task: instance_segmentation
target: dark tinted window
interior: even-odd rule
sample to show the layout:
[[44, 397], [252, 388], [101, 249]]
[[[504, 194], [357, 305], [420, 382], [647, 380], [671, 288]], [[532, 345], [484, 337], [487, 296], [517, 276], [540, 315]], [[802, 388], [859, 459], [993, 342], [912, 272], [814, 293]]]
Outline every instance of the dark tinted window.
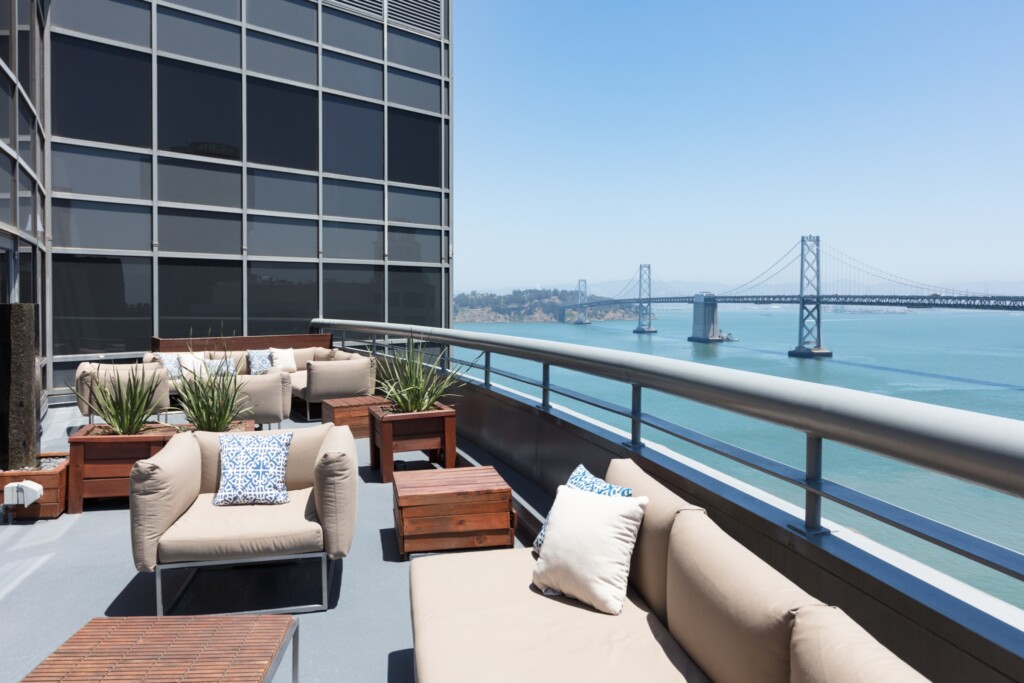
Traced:
[[164, 201], [234, 207], [241, 207], [241, 168], [231, 166], [196, 163], [175, 159], [160, 159], [158, 163], [159, 173], [159, 200]]
[[388, 36], [388, 61], [414, 68], [423, 71], [440, 74], [441, 60], [441, 46], [438, 42], [406, 32], [393, 29], [389, 29]]
[[148, 3], [137, 0], [66, 0], [51, 3], [50, 16], [53, 25], [84, 33], [108, 38], [145, 47], [150, 46], [150, 8]]
[[26, 100], [22, 98], [19, 99], [18, 118], [18, 151], [20, 156], [31, 168], [35, 169], [35, 133], [34, 116]]
[[441, 84], [437, 79], [393, 69], [388, 70], [388, 98], [389, 102], [440, 113], [441, 109]]
[[323, 26], [322, 31], [324, 44], [344, 50], [382, 59], [383, 53], [383, 31], [382, 24], [356, 17], [352, 15], [334, 11], [324, 7], [322, 16]]
[[247, 37], [247, 69], [253, 72], [257, 72], [313, 85], [317, 85], [317, 49], [310, 46], [249, 30]]
[[239, 75], [168, 59], [160, 58], [158, 68], [159, 134], [159, 148], [163, 150], [237, 160], [241, 160], [241, 79]]
[[441, 199], [439, 193], [403, 188], [391, 187], [388, 194], [389, 220], [397, 222], [417, 223], [432, 225], [440, 225], [441, 211]]
[[248, 157], [250, 162], [315, 170], [317, 166], [318, 153], [317, 146], [317, 96], [315, 92], [255, 78], [248, 78]]
[[147, 199], [151, 198], [152, 173], [150, 156], [66, 145], [53, 144], [51, 157], [53, 190], [73, 193]]
[[201, 259], [184, 259], [160, 258], [159, 263], [160, 305], [159, 319], [161, 336], [172, 337], [238, 335], [242, 334], [242, 263]]
[[361, 219], [383, 219], [383, 186], [323, 178], [323, 214], [328, 215]]
[[324, 264], [324, 316], [328, 318], [376, 321], [384, 321], [384, 270], [383, 266], [348, 264]]
[[52, 203], [51, 224], [54, 246], [133, 250], [151, 250], [151, 233], [152, 212], [151, 207], [119, 204], [54, 199]]
[[183, 6], [190, 7], [212, 14], [217, 14], [236, 20], [240, 18], [239, 5], [239, 0], [174, 0], [175, 3]]
[[303, 264], [250, 262], [248, 278], [248, 334], [253, 335], [283, 333], [308, 333], [310, 321], [317, 316], [318, 304], [317, 265], [313, 263]]
[[[4, 74], [0, 74], [0, 139], [11, 146], [11, 127], [10, 114], [13, 107], [13, 97], [14, 87], [12, 81]], [[3, 10], [2, 2], [0, 2], [0, 10]]]
[[372, 98], [383, 99], [383, 70], [381, 66], [364, 60], [331, 53], [324, 51], [323, 56], [323, 83], [324, 87], [340, 90]]
[[15, 226], [14, 208], [15, 203], [12, 199], [15, 191], [13, 186], [14, 182], [13, 170], [14, 166], [14, 161], [4, 154], [0, 153], [0, 221], [6, 223], [11, 226]]
[[247, 247], [249, 255], [276, 256], [317, 257], [317, 223], [313, 221], [263, 216], [250, 216], [248, 220], [248, 238]]
[[389, 272], [389, 322], [430, 326], [440, 326], [442, 321], [441, 269], [437, 268], [403, 267], [390, 267]]
[[389, 228], [388, 253], [389, 260], [400, 261], [413, 261], [435, 263], [440, 262], [441, 252], [441, 231], [437, 230], [395, 227]]
[[324, 95], [323, 103], [324, 157], [324, 170], [328, 172], [379, 179], [383, 178], [384, 123], [383, 118], [383, 107], [354, 100]]
[[51, 38], [53, 135], [144, 147], [151, 146], [151, 61], [150, 55], [55, 34]]
[[240, 66], [240, 29], [220, 22], [160, 7], [158, 19], [158, 50], [237, 67]]
[[317, 14], [316, 5], [304, 0], [247, 0], [247, 19], [250, 24], [266, 27], [279, 32], [291, 34], [309, 40], [317, 40], [316, 20]]
[[11, 37], [11, 24], [10, 20], [12, 0], [0, 0], [0, 58], [10, 66], [14, 63], [11, 54], [11, 48], [12, 44]]
[[323, 225], [323, 256], [329, 258], [379, 260], [383, 259], [383, 226], [339, 223], [325, 221]]
[[389, 134], [388, 157], [388, 171], [390, 180], [422, 185], [441, 186], [441, 120], [437, 118], [396, 109], [390, 109], [388, 115]]
[[316, 214], [318, 210], [317, 193], [317, 177], [258, 170], [250, 170], [248, 174], [248, 208], [286, 212]]
[[55, 355], [149, 350], [152, 332], [152, 259], [142, 257], [104, 257], [55, 254], [53, 258], [53, 346]]
[[230, 254], [237, 255], [241, 253], [241, 214], [193, 211], [161, 208], [159, 212], [159, 244], [161, 251]]

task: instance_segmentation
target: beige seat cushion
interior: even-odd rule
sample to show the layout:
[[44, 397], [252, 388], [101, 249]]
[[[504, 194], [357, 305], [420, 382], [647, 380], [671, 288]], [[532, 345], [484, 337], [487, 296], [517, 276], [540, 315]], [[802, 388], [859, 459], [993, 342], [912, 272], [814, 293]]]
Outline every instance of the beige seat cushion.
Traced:
[[291, 378], [292, 396], [304, 399], [308, 382], [307, 373], [303, 365], [303, 369], [295, 372], [290, 373]]
[[545, 597], [530, 586], [534, 563], [531, 549], [523, 548], [429, 556], [413, 559], [410, 570], [416, 669], [419, 683], [582, 681], [704, 682], [708, 680], [631, 589], [621, 613], [616, 616], [606, 615], [567, 598]]
[[789, 654], [793, 615], [795, 609], [818, 602], [723, 531], [699, 509], [679, 511], [673, 525], [669, 546], [667, 585], [668, 626], [673, 636], [716, 683], [788, 683], [790, 672]]
[[289, 490], [289, 503], [280, 505], [260, 505], [216, 506], [212, 504], [213, 494], [200, 494], [195, 502], [164, 534], [159, 541], [158, 554], [160, 563], [240, 559], [265, 556], [277, 556], [323, 551], [322, 527], [317, 520], [311, 495], [312, 489]]
[[926, 683], [926, 679], [882, 645], [839, 608], [820, 605], [812, 605], [798, 610], [795, 616], [791, 641], [791, 683], [817, 683], [821, 681], [832, 683]]

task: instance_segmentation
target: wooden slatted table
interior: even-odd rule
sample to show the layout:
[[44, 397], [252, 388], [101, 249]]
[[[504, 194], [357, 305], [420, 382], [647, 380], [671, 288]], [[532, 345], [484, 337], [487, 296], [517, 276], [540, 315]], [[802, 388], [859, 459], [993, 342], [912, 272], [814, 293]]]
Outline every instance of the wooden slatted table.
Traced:
[[212, 615], [208, 616], [187, 616], [94, 618], [72, 636], [22, 681], [32, 683], [52, 683], [60, 681], [221, 681], [227, 683], [254, 683], [272, 680], [283, 657], [287, 641], [291, 638], [293, 683], [298, 682], [298, 621], [290, 615]]
[[404, 557], [413, 552], [425, 552], [463, 548], [510, 547], [514, 545], [517, 516], [512, 508], [511, 488], [492, 466], [433, 470], [394, 472], [394, 511], [399, 553]]
[[369, 407], [384, 405], [390, 402], [384, 396], [356, 396], [356, 397], [325, 399], [322, 403], [321, 417], [323, 423], [331, 423], [337, 426], [349, 426], [355, 438], [367, 438], [370, 433]]

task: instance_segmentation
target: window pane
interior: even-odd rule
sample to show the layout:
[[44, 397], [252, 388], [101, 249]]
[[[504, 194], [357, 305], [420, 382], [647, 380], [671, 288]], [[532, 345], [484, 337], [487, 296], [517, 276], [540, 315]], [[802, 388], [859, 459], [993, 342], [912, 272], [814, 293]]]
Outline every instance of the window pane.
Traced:
[[388, 233], [388, 256], [391, 261], [414, 261], [434, 263], [440, 262], [441, 250], [441, 232], [436, 230], [395, 227], [390, 227]]
[[248, 172], [248, 208], [286, 212], [316, 214], [318, 210], [317, 205], [317, 177], [295, 175], [265, 171], [252, 171]]
[[150, 199], [152, 180], [151, 157], [133, 154], [55, 144], [52, 147], [52, 179], [54, 191], [145, 199]]
[[384, 138], [383, 107], [359, 101], [335, 97], [325, 94], [323, 100], [323, 131], [324, 141], [323, 162], [325, 171], [341, 174], [383, 179], [383, 160]]
[[383, 188], [379, 186], [345, 181], [335, 180], [325, 178], [323, 182], [324, 186], [323, 209], [324, 214], [344, 217], [383, 220]]
[[161, 336], [182, 338], [193, 336], [232, 336], [242, 334], [242, 262], [195, 259], [160, 258], [159, 263], [160, 305], [159, 318]]
[[252, 71], [316, 85], [317, 81], [317, 52], [315, 48], [279, 38], [250, 31], [247, 35], [247, 68]]
[[282, 33], [286, 33], [310, 40], [317, 40], [316, 17], [316, 6], [304, 0], [247, 0], [247, 21], [251, 24], [265, 27]]
[[[14, 101], [13, 97], [14, 87], [12, 81], [5, 75], [0, 75], [0, 140], [2, 140], [10, 146], [12, 142], [11, 137], [11, 113]], [[0, 10], [2, 10], [2, 2], [0, 2]]]
[[28, 234], [32, 235], [35, 228], [35, 185], [32, 180], [23, 170], [18, 169], [18, 223], [19, 229]]
[[317, 93], [261, 79], [248, 78], [248, 157], [251, 162], [313, 170], [317, 168], [318, 156]]
[[52, 115], [53, 135], [143, 147], [151, 147], [151, 59], [149, 55], [55, 34], [51, 36], [52, 58]]
[[24, 98], [20, 98], [18, 112], [18, 151], [21, 158], [35, 171], [35, 150], [34, 137], [35, 133], [34, 116], [28, 104]]
[[52, 203], [52, 233], [54, 246], [135, 250], [151, 250], [151, 207], [54, 199]]
[[17, 23], [18, 43], [17, 47], [18, 53], [18, 67], [17, 74], [18, 80], [25, 88], [31, 92], [32, 68], [31, 70], [32, 41], [33, 37], [31, 32], [32, 18], [31, 0], [17, 0]]
[[11, 39], [11, 24], [10, 20], [12, 0], [0, 0], [0, 57], [9, 67], [14, 64], [11, 54], [11, 49], [13, 42]]
[[394, 103], [440, 113], [441, 91], [440, 82], [434, 79], [420, 75], [388, 70], [388, 101]]
[[383, 99], [383, 68], [379, 65], [353, 58], [327, 52], [323, 52], [323, 85], [328, 88], [336, 89], [367, 97]]
[[438, 42], [412, 34], [389, 28], [388, 35], [388, 61], [431, 73], [440, 74], [441, 70], [441, 46]]
[[215, 14], [236, 20], [240, 19], [239, 4], [239, 0], [173, 0], [174, 3], [183, 6], [194, 8], [211, 14]]
[[324, 6], [322, 17], [323, 24], [322, 31], [322, 36], [324, 44], [340, 49], [380, 59], [383, 57], [383, 30], [381, 24], [347, 14], [330, 10]]
[[437, 118], [389, 108], [388, 117], [389, 128], [388, 171], [390, 180], [422, 185], [437, 186], [441, 185], [441, 121]]
[[55, 355], [149, 350], [152, 332], [152, 259], [142, 257], [104, 257], [55, 254], [53, 258], [53, 345]]
[[159, 183], [158, 198], [162, 201], [234, 207], [241, 208], [241, 169], [236, 167], [194, 163], [173, 159], [160, 159], [158, 163], [159, 173]]
[[347, 264], [324, 264], [324, 316], [328, 318], [373, 321], [384, 321], [384, 270], [383, 266]]
[[4, 154], [0, 154], [0, 221], [1, 221], [12, 227], [16, 226], [14, 214], [14, 208], [15, 204], [12, 200], [14, 177], [13, 175], [14, 163], [12, 159]]
[[84, 33], [112, 39], [145, 47], [150, 46], [150, 17], [148, 4], [137, 0], [66, 0], [51, 3], [50, 15], [53, 25]]
[[286, 333], [308, 333], [310, 321], [318, 315], [317, 265], [313, 263], [307, 264], [249, 262], [248, 279], [248, 333], [252, 335]]
[[430, 326], [440, 326], [442, 321], [441, 312], [442, 303], [441, 282], [441, 272], [440, 268], [400, 267], [395, 266], [388, 269], [389, 287], [389, 322]]
[[389, 220], [397, 222], [419, 223], [433, 225], [440, 225], [440, 193], [427, 192], [402, 188], [389, 188]]
[[158, 39], [157, 46], [160, 51], [175, 53], [186, 56], [236, 67], [240, 66], [240, 30], [235, 27], [212, 20], [160, 7], [158, 18]]
[[329, 258], [379, 260], [383, 259], [383, 227], [376, 225], [355, 224], [324, 222], [323, 227], [323, 256]]
[[250, 216], [248, 220], [248, 240], [247, 247], [249, 255], [271, 256], [317, 257], [317, 222], [294, 219], [260, 216]]
[[158, 69], [159, 129], [159, 148], [163, 150], [237, 160], [241, 160], [241, 79], [240, 75], [160, 57]]
[[241, 253], [241, 215], [237, 214], [192, 211], [161, 208], [159, 212], [159, 246], [161, 251], [230, 254], [237, 255]]

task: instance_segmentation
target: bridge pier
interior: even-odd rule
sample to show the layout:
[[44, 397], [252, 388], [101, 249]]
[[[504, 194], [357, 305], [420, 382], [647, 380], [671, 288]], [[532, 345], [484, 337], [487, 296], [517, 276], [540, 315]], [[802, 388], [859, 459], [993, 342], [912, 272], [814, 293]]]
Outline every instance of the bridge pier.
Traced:
[[687, 340], [691, 342], [706, 343], [716, 343], [724, 341], [718, 326], [717, 309], [717, 298], [712, 292], [700, 292], [693, 297], [693, 322], [692, 333]]

